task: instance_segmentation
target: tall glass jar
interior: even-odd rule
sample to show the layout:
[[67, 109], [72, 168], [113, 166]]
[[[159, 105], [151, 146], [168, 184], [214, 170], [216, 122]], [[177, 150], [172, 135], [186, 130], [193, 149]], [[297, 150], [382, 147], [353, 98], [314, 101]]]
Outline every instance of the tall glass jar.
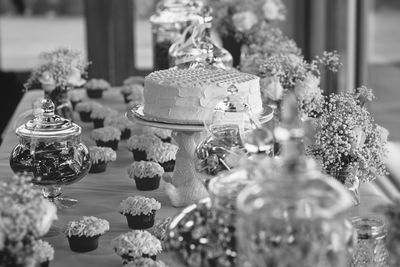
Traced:
[[153, 70], [160, 70], [169, 68], [168, 53], [170, 46], [176, 41], [177, 41], [183, 32], [192, 22], [201, 20], [201, 17], [198, 15], [203, 4], [198, 0], [162, 0], [157, 6], [155, 14], [151, 16], [150, 21], [152, 25], [153, 45]]
[[369, 215], [371, 216], [358, 217], [352, 218], [352, 223], [354, 227], [357, 232], [357, 243], [353, 251], [353, 256], [351, 260], [350, 267], [388, 267], [388, 252], [386, 246], [386, 237], [387, 231], [385, 223], [383, 219], [376, 216]]
[[211, 203], [211, 214], [209, 219], [210, 227], [210, 238], [209, 242], [210, 250], [208, 257], [215, 264], [214, 267], [231, 266], [235, 266], [237, 262], [236, 239], [235, 235], [236, 231], [236, 220], [237, 216], [236, 201], [238, 195], [241, 190], [253, 182], [252, 180], [248, 179], [247, 173], [245, 169], [241, 169], [236, 171], [221, 175], [214, 178], [210, 181], [209, 188]]
[[[169, 52], [169, 61], [170, 67], [177, 66], [179, 67], [193, 64], [195, 62], [207, 63], [207, 61], [212, 61], [210, 63], [214, 66], [225, 69], [232, 69], [233, 60], [232, 55], [225, 49], [216, 44], [211, 38], [212, 19], [211, 12], [211, 8], [207, 7], [203, 7], [201, 11], [202, 18], [201, 23], [193, 23], [191, 26], [187, 27], [181, 38], [170, 47]], [[211, 60], [209, 59], [210, 55], [211, 53]], [[204, 49], [206, 47], [209, 49]]]
[[[237, 203], [238, 212], [237, 231], [239, 266], [248, 267], [310, 267], [340, 267], [347, 266], [349, 258], [349, 247], [353, 241], [353, 228], [345, 217], [347, 210], [352, 207], [352, 200], [347, 190], [338, 182], [334, 178], [325, 176], [319, 171], [315, 162], [304, 156], [303, 133], [302, 129], [297, 126], [296, 100], [293, 96], [283, 110], [290, 111], [282, 116], [285, 128], [275, 128], [275, 137], [283, 144], [281, 156], [274, 160], [275, 171], [268, 173], [270, 177], [258, 177], [255, 184], [245, 188], [238, 196]], [[258, 172], [262, 174], [266, 172]]]

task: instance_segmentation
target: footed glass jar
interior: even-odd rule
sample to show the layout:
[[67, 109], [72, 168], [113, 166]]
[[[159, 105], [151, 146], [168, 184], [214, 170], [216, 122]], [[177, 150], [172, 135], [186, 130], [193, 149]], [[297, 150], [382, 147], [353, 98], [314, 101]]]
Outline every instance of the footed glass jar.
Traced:
[[160, 70], [169, 68], [168, 53], [170, 46], [176, 41], [177, 41], [183, 32], [192, 22], [201, 20], [201, 17], [198, 15], [203, 4], [198, 0], [162, 0], [157, 6], [155, 14], [151, 16], [150, 21], [152, 25], [153, 43], [153, 70]]
[[34, 177], [32, 182], [43, 187], [44, 196], [54, 200], [61, 194], [61, 186], [70, 184], [76, 182], [81, 179], [88, 173], [91, 164], [88, 150], [85, 145], [81, 142], [81, 127], [62, 117], [55, 115], [55, 107], [52, 101], [48, 99], [44, 99], [41, 103], [41, 113], [37, 114], [35, 118], [22, 125], [15, 130], [19, 138], [19, 143], [14, 147], [10, 157], [10, 166], [15, 173], [20, 173], [25, 172]]
[[[281, 156], [275, 159], [274, 170], [268, 172], [268, 177], [258, 177], [255, 184], [245, 188], [238, 196], [237, 201], [238, 216], [237, 221], [237, 241], [239, 266], [244, 267], [340, 267], [347, 266], [350, 256], [349, 248], [354, 244], [354, 233], [352, 225], [346, 218], [346, 214], [352, 206], [352, 199], [346, 188], [333, 178], [322, 174], [313, 160], [305, 157], [303, 141], [303, 130], [298, 126], [296, 100], [294, 96], [284, 100], [283, 124], [286, 128], [276, 128], [274, 133], [276, 138], [283, 144]], [[267, 172], [254, 172], [262, 175]]]

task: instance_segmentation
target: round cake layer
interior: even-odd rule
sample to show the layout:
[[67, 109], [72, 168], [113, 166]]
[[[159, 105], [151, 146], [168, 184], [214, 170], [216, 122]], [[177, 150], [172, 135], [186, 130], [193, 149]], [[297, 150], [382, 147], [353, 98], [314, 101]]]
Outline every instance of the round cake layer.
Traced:
[[262, 103], [259, 82], [259, 78], [253, 75], [236, 71], [228, 71], [220, 69], [206, 69], [202, 68], [188, 69], [183, 69], [171, 68], [166, 70], [156, 71], [145, 77], [144, 103], [144, 115], [166, 121], [170, 120], [176, 122], [195, 122], [202, 123], [210, 119], [211, 113], [217, 104], [225, 98], [228, 94], [227, 88], [233, 84], [238, 90], [238, 96], [242, 97], [244, 102], [248, 104], [253, 112], [256, 114], [262, 113]]

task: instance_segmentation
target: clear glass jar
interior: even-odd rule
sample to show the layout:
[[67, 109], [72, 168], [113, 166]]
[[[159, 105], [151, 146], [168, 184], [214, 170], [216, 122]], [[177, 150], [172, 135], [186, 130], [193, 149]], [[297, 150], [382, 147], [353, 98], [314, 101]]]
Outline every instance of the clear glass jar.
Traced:
[[353, 267], [388, 267], [388, 252], [386, 248], [386, 237], [387, 231], [386, 226], [383, 219], [376, 216], [370, 216], [360, 217], [356, 217], [352, 219], [352, 223], [354, 227], [357, 232], [357, 242], [355, 247], [353, 251], [353, 254], [350, 266]]
[[81, 179], [88, 173], [91, 164], [88, 149], [81, 141], [81, 127], [64, 118], [54, 114], [55, 108], [51, 100], [45, 98], [41, 103], [42, 112], [36, 115], [34, 119], [21, 126], [16, 129], [16, 133], [19, 138], [19, 142], [12, 151], [10, 157], [10, 166], [15, 173], [25, 172], [33, 177], [33, 183], [44, 186], [44, 192], [46, 197], [56, 197], [61, 194], [61, 185], [68, 185]]
[[201, 23], [193, 23], [191, 26], [187, 27], [184, 33], [178, 41], [171, 45], [169, 52], [169, 61], [170, 67], [178, 66], [179, 68], [190, 67], [197, 63], [201, 63], [205, 65], [209, 64], [218, 68], [227, 69], [232, 69], [233, 59], [231, 54], [225, 49], [216, 44], [211, 38], [212, 19], [211, 12], [211, 8], [205, 6], [202, 10], [202, 18]]
[[201, 20], [201, 17], [198, 15], [203, 4], [198, 0], [162, 0], [157, 6], [155, 14], [151, 16], [150, 21], [152, 25], [153, 45], [153, 70], [160, 70], [169, 68], [168, 53], [170, 46], [179, 39], [184, 31], [192, 22]]
[[209, 188], [211, 204], [209, 223], [210, 227], [210, 241], [209, 239], [210, 252], [208, 258], [214, 262], [216, 267], [221, 266], [235, 266], [237, 260], [236, 243], [236, 239], [235, 235], [236, 231], [236, 221], [237, 215], [236, 204], [237, 196], [243, 188], [254, 182], [254, 181], [248, 179], [247, 173], [245, 169], [241, 169], [227, 174], [223, 174], [214, 178], [210, 181]]
[[[268, 165], [274, 167], [274, 171], [265, 172], [261, 171], [254, 174], [263, 175], [268, 172], [268, 177], [257, 177], [255, 184], [245, 188], [238, 196], [237, 201], [238, 216], [237, 221], [237, 242], [239, 262], [239, 266], [248, 267], [294, 267], [340, 267], [347, 266], [349, 257], [349, 248], [354, 241], [353, 230], [350, 222], [346, 220], [345, 214], [352, 206], [352, 200], [347, 190], [335, 179], [322, 174], [313, 160], [304, 156], [303, 131], [298, 125], [297, 116], [296, 99], [292, 96], [282, 109], [289, 114], [283, 114], [283, 124], [286, 128], [277, 128], [274, 132], [276, 138], [283, 144], [281, 156], [274, 159], [274, 164]], [[262, 164], [258, 168], [265, 168]]]

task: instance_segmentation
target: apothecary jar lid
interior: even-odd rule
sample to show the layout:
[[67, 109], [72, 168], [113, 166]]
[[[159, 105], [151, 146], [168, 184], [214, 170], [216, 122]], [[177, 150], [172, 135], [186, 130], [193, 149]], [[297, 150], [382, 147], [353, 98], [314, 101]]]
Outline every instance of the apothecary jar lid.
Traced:
[[163, 0], [157, 5], [156, 9], [156, 13], [150, 17], [151, 23], [156, 24], [176, 23], [189, 21], [194, 20], [202, 21], [200, 15], [201, 9], [203, 5], [203, 2], [198, 0]]
[[36, 138], [64, 138], [73, 136], [77, 136], [81, 134], [81, 127], [73, 123], [69, 120], [61, 117], [55, 114], [55, 106], [53, 102], [49, 99], [43, 99], [41, 102], [41, 112], [35, 115], [35, 118], [20, 126], [16, 130], [16, 134], [21, 137]]

